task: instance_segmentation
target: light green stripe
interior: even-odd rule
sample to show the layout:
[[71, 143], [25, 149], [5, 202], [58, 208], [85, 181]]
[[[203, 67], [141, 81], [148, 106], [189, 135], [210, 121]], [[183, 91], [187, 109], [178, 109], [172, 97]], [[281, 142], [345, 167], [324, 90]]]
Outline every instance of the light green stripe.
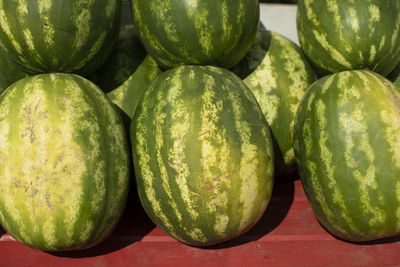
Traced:
[[[25, 0], [17, 0], [17, 17], [22, 18], [29, 14], [28, 13], [27, 1]], [[41, 4], [42, 1], [38, 3]], [[45, 2], [44, 0], [43, 2]]]
[[203, 53], [208, 56], [210, 56], [214, 49], [213, 42], [212, 31], [213, 33], [213, 25], [210, 25], [209, 21], [210, 11], [206, 8], [198, 8], [198, 7], [195, 9], [189, 9], [188, 12], [188, 16], [194, 21], [195, 29], [197, 29], [197, 37]]
[[257, 146], [251, 143], [251, 129], [246, 120], [242, 116], [242, 106], [236, 91], [232, 90], [228, 90], [228, 99], [232, 102], [233, 112], [233, 117], [235, 121], [235, 127], [240, 137], [241, 147], [241, 155], [239, 173], [241, 180], [240, 200], [243, 208], [243, 212], [238, 231], [242, 231], [251, 223], [253, 207], [256, 199], [259, 185], [256, 177], [258, 162], [257, 152], [258, 150]]
[[173, 118], [173, 122], [171, 126], [171, 140], [173, 140], [172, 148], [170, 150], [168, 154], [168, 159], [174, 166], [178, 166], [177, 171], [176, 182], [178, 186], [180, 195], [184, 202], [188, 212], [193, 220], [198, 219], [198, 211], [196, 211], [192, 202], [192, 193], [188, 186], [188, 179], [190, 179], [190, 172], [188, 163], [186, 161], [185, 153], [186, 147], [184, 142], [186, 133], [188, 133], [190, 128], [190, 114], [186, 110], [186, 101], [180, 97], [182, 88], [181, 71], [177, 71], [171, 80], [171, 86], [168, 91], [167, 100], [174, 108], [171, 117]]
[[18, 53], [22, 53], [22, 49], [18, 42], [16, 41], [12, 32], [11, 31], [8, 20], [7, 21], [7, 16], [4, 11], [5, 10], [4, 7], [3, 1], [0, 1], [0, 26], [6, 35], [8, 39], [9, 39], [14, 47], [17, 51]]
[[[254, 72], [244, 80], [248, 87], [251, 88], [252, 92], [254, 95], [263, 111], [265, 117], [269, 125], [273, 125], [278, 115], [278, 110], [280, 99], [277, 95], [271, 93], [277, 86], [277, 82], [276, 77], [272, 74], [275, 72], [271, 71], [274, 69], [270, 55], [267, 53], [262, 62], [255, 72]], [[259, 81], [263, 81], [262, 85]], [[265, 97], [266, 94], [269, 97]]]
[[221, 16], [222, 14], [221, 19], [222, 23], [223, 35], [222, 39], [224, 40], [229, 37], [232, 30], [232, 24], [228, 23], [229, 19], [229, 14], [228, 9], [229, 11], [229, 6], [227, 2], [227, 0], [223, 0], [221, 4], [221, 12], [222, 10]]
[[[339, 11], [338, 4], [336, 0], [327, 0], [326, 5], [327, 3], [327, 10], [332, 13], [333, 20], [334, 26], [333, 25], [331, 29], [335, 29], [337, 35], [339, 40], [342, 40], [342, 44], [347, 52], [351, 52], [352, 48], [350, 45], [345, 42], [345, 39], [343, 35], [343, 26], [342, 19], [339, 13]], [[352, 17], [352, 22], [357, 21], [356, 16]], [[349, 13], [352, 14], [352, 13], [349, 9]], [[354, 15], [356, 14], [353, 11]], [[354, 27], [354, 25], [351, 26]]]
[[[164, 94], [158, 93], [157, 98], [157, 103], [154, 115], [156, 119], [154, 120], [155, 136], [155, 140], [157, 155], [156, 153], [158, 165], [161, 176], [162, 183], [162, 187], [165, 193], [167, 194], [168, 198], [163, 198], [163, 201], [171, 207], [175, 215], [180, 223], [182, 223], [182, 215], [179, 210], [174, 199], [170, 186], [169, 181], [169, 177], [163, 158], [163, 154], [162, 152], [164, 144], [163, 140], [164, 136], [163, 129], [165, 122], [166, 114], [162, 109], [168, 104], [164, 98]], [[170, 167], [178, 167], [171, 164], [170, 163]]]
[[[354, 8], [350, 7], [348, 7], [348, 13], [350, 17], [351, 27], [357, 38], [358, 36], [357, 34], [360, 28], [359, 22], [359, 18], [357, 12]], [[346, 47], [346, 49], [349, 53], [351, 50], [351, 45], [349, 49], [349, 47]], [[344, 40], [343, 36], [341, 36], [340, 40]], [[343, 31], [343, 27], [341, 27], [341, 31]], [[373, 28], [368, 28], [371, 29]]]
[[[325, 104], [321, 101], [316, 103], [318, 124], [321, 127], [320, 132], [320, 136], [318, 141], [318, 145], [320, 149], [320, 159], [326, 175], [327, 185], [331, 193], [332, 200], [335, 205], [339, 206], [342, 212], [341, 216], [348, 225], [351, 230], [358, 233], [358, 230], [351, 218], [348, 211], [342, 194], [339, 188], [335, 178], [335, 164], [333, 160], [333, 155], [328, 145], [328, 141], [330, 137], [327, 132], [326, 126], [328, 127], [326, 110], [327, 108]], [[331, 223], [334, 223], [335, 219], [331, 217]], [[347, 232], [341, 229], [342, 233], [344, 234]]]
[[400, 132], [399, 125], [400, 121], [398, 120], [399, 114], [398, 116], [398, 111], [391, 108], [386, 108], [380, 111], [380, 118], [383, 123], [385, 123], [385, 127], [383, 127], [385, 138], [388, 144], [389, 150], [392, 156], [392, 161], [396, 168], [400, 169]]
[[[148, 149], [149, 144], [147, 142], [147, 128], [143, 126], [147, 124], [145, 123], [147, 114], [149, 112], [147, 109], [147, 105], [142, 105], [142, 110], [141, 114], [137, 119], [137, 124], [139, 127], [136, 128], [135, 136], [136, 142], [136, 151], [138, 151], [137, 158], [138, 163], [136, 167], [141, 175], [144, 192], [148, 201], [147, 201], [151, 208], [154, 214], [159, 218], [161, 222], [171, 233], [171, 235], [175, 235], [175, 232], [173, 231], [174, 227], [171, 223], [166, 215], [161, 208], [160, 200], [156, 197], [156, 193], [154, 189], [154, 174], [151, 170], [150, 163], [150, 156], [148, 152], [149, 148]], [[150, 87], [149, 90], [153, 90]]]
[[176, 24], [172, 15], [171, 17], [172, 5], [172, 4], [170, 0], [154, 0], [150, 2], [149, 1], [149, 5], [151, 12], [157, 14], [158, 19], [157, 23], [161, 26], [164, 31], [165, 29], [165, 35], [170, 41], [174, 42], [178, 42], [179, 41], [178, 32], [177, 34]]
[[[85, 8], [81, 5], [83, 4], [78, 4], [72, 9], [75, 14], [71, 15], [75, 18], [75, 27], [77, 31], [75, 35], [77, 37], [76, 38], [74, 42], [74, 47], [76, 47], [76, 51], [80, 51], [85, 44], [87, 40], [90, 33], [90, 26], [89, 28], [91, 18], [90, 7]], [[79, 3], [81, 2], [76, 2]]]
[[43, 58], [39, 53], [37, 53], [34, 43], [34, 37], [32, 36], [32, 32], [27, 28], [23, 30], [23, 31], [25, 42], [30, 53], [33, 58], [35, 58], [36, 62], [42, 66], [45, 66]]
[[331, 45], [327, 39], [327, 35], [321, 33], [316, 30], [312, 30], [315, 38], [327, 52], [327, 53], [331, 55], [333, 60], [334, 60], [341, 65], [349, 69], [353, 68], [352, 67], [352, 64], [348, 61], [346, 59], [335, 47]]
[[107, 36], [107, 31], [105, 31], [101, 33], [98, 38], [89, 51], [88, 55], [81, 61], [76, 65], [76, 69], [83, 68], [86, 64], [88, 62], [92, 59], [93, 59], [93, 56], [99, 52], [102, 47], [104, 43], [104, 41]]
[[[228, 194], [226, 190], [221, 190], [221, 187], [230, 187], [229, 170], [227, 164], [229, 161], [229, 147], [226, 141], [226, 130], [219, 125], [220, 114], [223, 108], [223, 100], [215, 101], [215, 80], [211, 77], [206, 77], [204, 86], [205, 91], [202, 97], [203, 106], [201, 112], [201, 136], [198, 137], [201, 142], [202, 156], [202, 164], [206, 181], [207, 187], [211, 192], [211, 199], [208, 204], [208, 213], [214, 215], [217, 223], [213, 226], [215, 231], [220, 235], [224, 235], [229, 221], [229, 216], [220, 212], [227, 210], [228, 198]], [[214, 172], [217, 168], [218, 173]]]
[[[50, 48], [54, 47], [55, 43], [54, 42], [54, 36], [55, 32], [54, 31], [54, 27], [52, 24], [51, 20], [49, 19], [53, 2], [52, 0], [40, 0], [42, 1], [38, 1], [38, 5], [39, 15], [41, 19], [41, 21], [45, 22], [45, 24], [42, 28], [44, 33], [44, 39], [46, 46]], [[53, 60], [53, 66], [55, 66], [57, 62], [56, 63], [57, 59], [55, 57]]]

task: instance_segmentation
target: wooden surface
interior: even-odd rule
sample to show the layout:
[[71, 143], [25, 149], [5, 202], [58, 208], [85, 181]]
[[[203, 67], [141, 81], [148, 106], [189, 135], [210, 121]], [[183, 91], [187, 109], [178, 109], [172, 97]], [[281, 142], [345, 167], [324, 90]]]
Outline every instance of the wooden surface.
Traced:
[[35, 266], [47, 267], [54, 266], [97, 266], [205, 266], [255, 266], [400, 266], [400, 237], [361, 244], [354, 244], [336, 239], [324, 230], [315, 218], [304, 194], [300, 180], [293, 174], [291, 177], [281, 178], [275, 184], [272, 199], [265, 214], [256, 226], [247, 233], [233, 240], [211, 248], [197, 248], [188, 246], [176, 241], [165, 234], [150, 221], [141, 207], [137, 197], [136, 192], [132, 191], [130, 201], [122, 220], [111, 236], [103, 243], [93, 248], [83, 251], [56, 253], [50, 253], [34, 250], [19, 243], [3, 231], [0, 240], [0, 267]]

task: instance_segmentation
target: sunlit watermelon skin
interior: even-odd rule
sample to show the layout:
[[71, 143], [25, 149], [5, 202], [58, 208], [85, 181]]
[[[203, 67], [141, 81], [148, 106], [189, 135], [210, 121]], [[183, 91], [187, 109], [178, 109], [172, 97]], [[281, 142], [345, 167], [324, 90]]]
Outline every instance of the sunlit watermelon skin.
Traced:
[[294, 146], [298, 169], [306, 195], [317, 218], [333, 235], [351, 241], [368, 241], [400, 234], [400, 92], [390, 81], [375, 73], [363, 70], [364, 71], [347, 71], [324, 77], [313, 84], [300, 104], [295, 121]]
[[132, 0], [133, 16], [141, 39], [147, 51], [157, 62], [161, 67], [165, 69], [182, 65], [214, 65], [229, 68], [235, 65], [244, 57], [255, 38], [259, 22], [259, 0], [229, 0], [225, 1], [205, 0]]
[[272, 190], [274, 169], [273, 148], [268, 125], [254, 97], [244, 83], [234, 74], [224, 69], [208, 66], [182, 66], [163, 72], [152, 81], [140, 100], [132, 121], [131, 132], [132, 149], [139, 196], [143, 206], [150, 218], [163, 230], [175, 238], [190, 245], [201, 246], [213, 245], [235, 237], [250, 229], [260, 218], [268, 205]]
[[129, 172], [130, 160], [125, 132], [121, 119], [115, 107], [101, 90], [91, 82], [79, 76], [59, 73], [30, 76], [11, 85], [0, 98], [0, 221], [5, 230], [19, 241], [33, 248], [52, 251], [85, 249], [95, 245], [104, 240], [115, 227], [125, 207], [129, 185]]
[[104, 63], [112, 49], [114, 43], [118, 37], [121, 9], [121, 0], [74, 0], [18, 1], [0, 0], [0, 46], [10, 59], [26, 72], [31, 74], [53, 72], [72, 72], [84, 75], [94, 71]]
[[400, 1], [396, 0], [356, 0], [352, 1], [336, 0], [299, 0], [297, 14], [297, 30], [300, 43], [304, 52], [317, 71], [322, 74], [326, 74], [355, 69], [369, 69], [384, 75], [389, 74], [400, 61]]
[[258, 102], [266, 118], [278, 147], [276, 155], [282, 160], [277, 161], [277, 168], [282, 173], [288, 172], [293, 168], [295, 163], [293, 145], [293, 137], [294, 119], [297, 107], [308, 88], [317, 78], [315, 72], [305, 57], [298, 45], [281, 35], [271, 31], [260, 28], [257, 34], [256, 39], [245, 58], [237, 65], [232, 70], [242, 78], [254, 95]]

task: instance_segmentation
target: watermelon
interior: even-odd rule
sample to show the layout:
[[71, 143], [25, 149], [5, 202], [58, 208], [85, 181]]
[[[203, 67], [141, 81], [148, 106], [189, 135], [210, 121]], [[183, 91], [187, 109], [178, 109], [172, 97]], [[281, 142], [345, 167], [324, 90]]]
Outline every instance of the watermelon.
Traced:
[[117, 106], [130, 118], [132, 118], [140, 97], [147, 87], [147, 86], [161, 71], [154, 59], [147, 55], [130, 77], [121, 85], [107, 94], [110, 100]]
[[400, 60], [400, 0], [355, 0], [351, 1], [337, 0], [300, 0], [298, 4], [297, 17], [297, 26], [299, 41], [304, 52], [317, 71], [321, 74], [326, 74], [355, 69], [369, 69], [386, 76], [393, 70]]
[[276, 155], [281, 155], [281, 162], [282, 166], [277, 166], [277, 173], [279, 169], [283, 172], [293, 169], [294, 164], [293, 135], [294, 118], [297, 107], [304, 94], [308, 88], [317, 78], [315, 73], [300, 49], [295, 43], [277, 33], [260, 28], [257, 33], [256, 40], [245, 58], [231, 70], [240, 76], [250, 89], [259, 103], [264, 114], [271, 129], [272, 134], [278, 145], [278, 150]]
[[11, 62], [10, 61], [5, 54], [5, 53], [0, 51], [0, 95], [6, 90], [8, 86], [17, 81], [28, 76], [26, 73], [19, 69], [16, 65]]
[[400, 92], [389, 80], [373, 72], [365, 70], [352, 70], [325, 76], [312, 85], [300, 104], [295, 120], [294, 145], [297, 164], [304, 190], [316, 216], [323, 226], [334, 235], [347, 241], [360, 242], [400, 235]]
[[141, 39], [147, 51], [157, 62], [161, 67], [165, 69], [182, 65], [215, 65], [227, 68], [234, 66], [244, 57], [255, 38], [259, 22], [259, 5], [258, 0], [229, 0], [225, 1], [205, 0], [133, 0], [132, 5], [134, 20]]
[[217, 244], [240, 235], [252, 227], [263, 214], [270, 200], [273, 182], [273, 146], [267, 122], [253, 95], [241, 79], [226, 69], [209, 66], [180, 66], [161, 73], [150, 84], [141, 98], [133, 118], [131, 128], [132, 149], [139, 196], [144, 209], [156, 225], [179, 241], [196, 246], [205, 246]]
[[9, 58], [25, 71], [32, 74], [47, 72], [73, 72], [85, 75], [100, 67], [105, 61], [110, 53], [118, 35], [121, 10], [121, 0], [73, 0], [19, 1], [0, 0], [0, 48], [5, 51]]
[[91, 82], [77, 75], [54, 73], [27, 77], [11, 85], [0, 97], [0, 221], [5, 230], [22, 243], [36, 249], [52, 251], [85, 249], [94, 246], [106, 238], [115, 227], [125, 207], [129, 185], [129, 168], [130, 160], [125, 132], [119, 115], [114, 106], [102, 91]]

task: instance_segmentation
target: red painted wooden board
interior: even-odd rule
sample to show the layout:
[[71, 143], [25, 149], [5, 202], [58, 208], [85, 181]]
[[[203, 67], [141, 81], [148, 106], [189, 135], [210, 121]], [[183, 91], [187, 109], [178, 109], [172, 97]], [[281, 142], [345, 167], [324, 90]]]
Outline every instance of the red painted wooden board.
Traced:
[[39, 266], [43, 267], [84, 266], [184, 266], [286, 266], [400, 266], [400, 237], [362, 244], [354, 244], [336, 239], [324, 230], [315, 218], [305, 196], [300, 181], [294, 176], [289, 178], [282, 178], [275, 183], [273, 195], [269, 206], [265, 214], [257, 225], [247, 233], [233, 240], [211, 248], [197, 248], [188, 246], [176, 241], [165, 234], [150, 221], [141, 207], [136, 194], [132, 190], [130, 201], [123, 218], [111, 236], [103, 243], [93, 248], [84, 251], [57, 253], [50, 253], [34, 250], [19, 243], [3, 231], [0, 238], [0, 267]]

